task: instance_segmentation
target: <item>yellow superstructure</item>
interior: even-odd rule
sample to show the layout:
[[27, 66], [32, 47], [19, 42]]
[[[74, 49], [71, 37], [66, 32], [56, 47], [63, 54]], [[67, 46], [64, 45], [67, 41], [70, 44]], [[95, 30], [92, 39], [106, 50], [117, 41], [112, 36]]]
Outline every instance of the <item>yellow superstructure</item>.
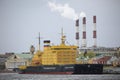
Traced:
[[76, 48], [78, 47], [74, 46], [68, 46], [64, 45], [60, 45], [58, 46], [51, 46], [49, 50], [44, 51], [44, 54], [42, 56], [42, 64], [45, 65], [54, 65], [59, 64], [57, 65], [71, 64], [75, 64], [76, 62]]
[[42, 57], [43, 51], [42, 53], [39, 49], [36, 53], [36, 55], [35, 53], [32, 59], [31, 65], [34, 66], [41, 65], [42, 63]]
[[44, 51], [43, 52], [39, 51], [35, 54], [34, 55], [32, 61], [32, 65], [35, 65], [33, 66], [38, 65], [59, 65], [72, 64], [76, 64], [76, 60], [77, 50], [77, 46], [71, 45], [66, 45], [65, 42], [65, 38], [67, 38], [63, 35], [63, 31], [61, 34], [61, 44], [59, 45], [52, 46], [50, 45], [50, 41], [48, 40], [44, 41]]

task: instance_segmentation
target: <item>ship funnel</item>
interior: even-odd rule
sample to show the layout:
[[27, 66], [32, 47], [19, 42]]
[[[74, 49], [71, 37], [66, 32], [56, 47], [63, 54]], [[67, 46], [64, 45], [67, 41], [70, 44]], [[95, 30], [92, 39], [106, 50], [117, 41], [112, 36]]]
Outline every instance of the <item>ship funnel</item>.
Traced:
[[50, 47], [50, 40], [44, 40], [44, 47]]

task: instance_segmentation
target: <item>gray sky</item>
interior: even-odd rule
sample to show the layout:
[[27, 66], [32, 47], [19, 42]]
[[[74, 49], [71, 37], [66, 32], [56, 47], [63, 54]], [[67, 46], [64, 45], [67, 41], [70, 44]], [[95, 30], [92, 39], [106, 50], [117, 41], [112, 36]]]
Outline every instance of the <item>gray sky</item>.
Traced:
[[[93, 28], [93, 21], [92, 19], [93, 15], [97, 15], [97, 45], [99, 46], [112, 47], [116, 47], [120, 46], [120, 19], [120, 0], [0, 0], [0, 53], [9, 52], [20, 52], [29, 51], [30, 46], [33, 45], [37, 48], [38, 40], [37, 41], [38, 34], [40, 31], [42, 39], [41, 42], [41, 48], [43, 45], [43, 40], [50, 39], [52, 43], [57, 44], [61, 43], [60, 42], [60, 36], [61, 28], [63, 28], [66, 36], [67, 36], [67, 42], [72, 45], [76, 43], [75, 36], [75, 32], [76, 30], [75, 26], [75, 22], [74, 20], [67, 17], [60, 15], [63, 14], [59, 11], [51, 9], [48, 3], [53, 3], [56, 5], [64, 7], [66, 4], [76, 12], [74, 13], [78, 13], [84, 12], [86, 15], [87, 23], [86, 27], [87, 31], [87, 46], [92, 46], [93, 44], [92, 34]], [[81, 47], [82, 29], [82, 19], [80, 16], [80, 45]]]

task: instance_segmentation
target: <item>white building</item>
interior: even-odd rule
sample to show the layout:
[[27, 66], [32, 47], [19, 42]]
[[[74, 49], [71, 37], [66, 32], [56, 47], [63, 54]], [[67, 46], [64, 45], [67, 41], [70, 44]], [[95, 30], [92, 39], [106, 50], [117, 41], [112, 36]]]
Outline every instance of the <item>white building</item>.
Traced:
[[32, 54], [15, 54], [7, 58], [6, 62], [5, 63], [6, 69], [11, 70], [16, 69], [14, 68], [19, 68], [20, 65], [29, 65], [31, 61], [32, 57]]

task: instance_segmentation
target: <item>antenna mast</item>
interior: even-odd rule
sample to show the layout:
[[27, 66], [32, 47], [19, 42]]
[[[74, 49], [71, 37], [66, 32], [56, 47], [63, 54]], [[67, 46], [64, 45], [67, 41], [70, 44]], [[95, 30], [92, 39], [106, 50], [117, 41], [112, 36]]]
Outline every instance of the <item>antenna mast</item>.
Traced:
[[63, 27], [61, 30], [61, 44], [65, 44], [65, 37], [63, 31]]
[[39, 33], [39, 38], [38, 36], [39, 43], [38, 46], [40, 51], [40, 31]]

